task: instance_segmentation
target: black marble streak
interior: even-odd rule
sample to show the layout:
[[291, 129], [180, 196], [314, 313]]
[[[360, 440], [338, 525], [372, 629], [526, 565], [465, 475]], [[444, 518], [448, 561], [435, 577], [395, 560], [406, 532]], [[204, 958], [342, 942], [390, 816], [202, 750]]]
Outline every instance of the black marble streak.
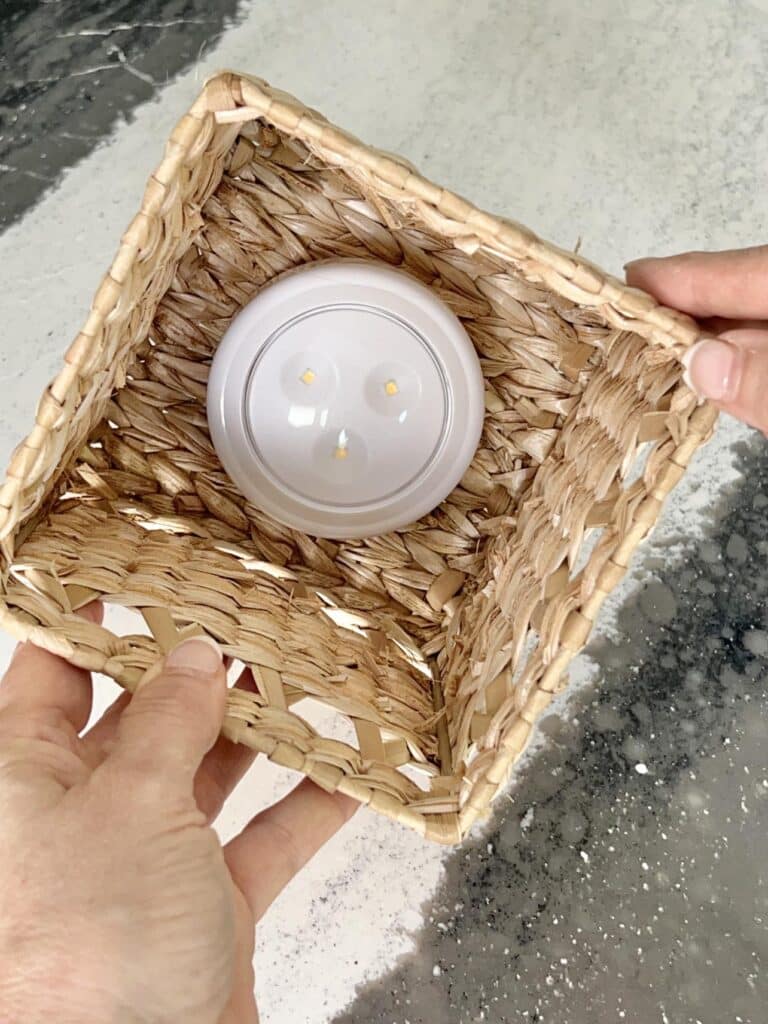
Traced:
[[236, 0], [112, 0], [0, 0], [0, 230], [14, 220], [59, 178], [61, 171], [89, 153], [120, 119], [129, 118], [135, 105], [152, 98], [157, 88], [198, 59], [216, 41], [226, 23], [237, 12]]
[[589, 652], [600, 667], [601, 683], [573, 695], [568, 720], [550, 716], [544, 726], [548, 739], [500, 802], [488, 834], [448, 855], [446, 878], [427, 907], [416, 951], [364, 990], [334, 1024], [468, 1024], [472, 1022], [679, 1024], [763, 1024], [768, 1018], [768, 768], [768, 589], [766, 523], [768, 516], [768, 454], [761, 440], [739, 454], [744, 481], [721, 502], [713, 534], [674, 559], [644, 556], [653, 577], [619, 612], [620, 637], [593, 642]]

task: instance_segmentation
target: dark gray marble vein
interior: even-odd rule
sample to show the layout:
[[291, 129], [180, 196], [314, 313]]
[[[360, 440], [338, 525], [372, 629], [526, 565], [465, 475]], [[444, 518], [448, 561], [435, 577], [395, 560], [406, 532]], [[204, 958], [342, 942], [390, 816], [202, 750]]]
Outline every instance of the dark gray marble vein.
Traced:
[[768, 1018], [768, 790], [768, 571], [768, 454], [762, 442], [739, 453], [744, 482], [723, 499], [712, 535], [674, 559], [646, 556], [649, 581], [619, 612], [619, 636], [593, 643], [589, 652], [600, 667], [600, 683], [573, 695], [567, 720], [550, 716], [544, 726], [548, 742], [518, 776], [487, 834], [449, 855], [444, 883], [427, 908], [416, 951], [361, 993], [335, 1024], [468, 1024], [472, 1022], [691, 1024], [763, 1024]]
[[151, 98], [158, 87], [199, 58], [217, 40], [225, 24], [236, 12], [238, 0], [217, 0], [212, 4], [199, 0], [4, 0], [0, 5], [0, 229], [6, 227], [56, 181], [63, 170], [91, 151], [119, 120], [128, 118], [136, 105]]

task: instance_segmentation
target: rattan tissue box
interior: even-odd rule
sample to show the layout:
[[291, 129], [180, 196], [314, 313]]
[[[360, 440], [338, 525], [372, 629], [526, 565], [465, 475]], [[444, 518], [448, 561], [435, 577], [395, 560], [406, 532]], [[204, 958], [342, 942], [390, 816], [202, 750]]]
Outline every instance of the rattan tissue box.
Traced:
[[[0, 494], [0, 621], [4, 628], [131, 688], [154, 661], [183, 635], [202, 630], [219, 640], [228, 655], [252, 667], [257, 693], [231, 690], [224, 733], [331, 790], [340, 790], [433, 840], [456, 843], [487, 809], [563, 681], [570, 658], [584, 646], [605, 596], [615, 587], [696, 449], [711, 433], [716, 415], [684, 387], [679, 357], [699, 334], [692, 321], [507, 220], [498, 218], [423, 178], [406, 162], [363, 145], [285, 93], [243, 75], [225, 72], [213, 78], [175, 130], [82, 329], [40, 402], [33, 430], [15, 452]], [[483, 437], [470, 469], [446, 502], [413, 526], [389, 535], [348, 543], [319, 540], [280, 526], [247, 501], [223, 472], [209, 437], [205, 413], [206, 381], [213, 352], [233, 317], [266, 283], [290, 268], [331, 257], [373, 260], [400, 267], [434, 290], [462, 321], [480, 357], [486, 387]], [[76, 616], [76, 610], [95, 597], [136, 610], [136, 633], [125, 637]], [[334, 727], [323, 736], [302, 717], [308, 699], [334, 711]]]

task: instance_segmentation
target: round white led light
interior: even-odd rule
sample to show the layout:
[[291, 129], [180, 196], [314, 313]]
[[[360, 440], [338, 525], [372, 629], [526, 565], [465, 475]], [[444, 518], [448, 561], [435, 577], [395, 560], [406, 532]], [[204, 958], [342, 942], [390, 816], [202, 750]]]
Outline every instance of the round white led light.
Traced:
[[441, 503], [462, 478], [476, 450], [482, 429], [484, 405], [483, 377], [475, 350], [459, 320], [433, 292], [405, 273], [379, 264], [345, 260], [312, 264], [279, 277], [240, 312], [221, 341], [212, 364], [208, 387], [208, 418], [213, 443], [225, 469], [246, 497], [280, 522], [314, 536], [351, 539], [384, 533], [413, 523]]

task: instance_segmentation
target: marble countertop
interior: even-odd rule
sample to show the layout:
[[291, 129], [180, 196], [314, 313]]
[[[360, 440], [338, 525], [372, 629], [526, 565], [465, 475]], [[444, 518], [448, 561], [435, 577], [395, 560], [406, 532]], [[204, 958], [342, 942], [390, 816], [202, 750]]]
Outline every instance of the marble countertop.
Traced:
[[[764, 761], [768, 731], [768, 540], [768, 459], [763, 441], [733, 422], [723, 422], [713, 443], [699, 456], [629, 578], [605, 609], [596, 637], [574, 667], [572, 688], [540, 728], [537, 743], [498, 804], [493, 821], [458, 849], [443, 851], [373, 815], [361, 813], [290, 889], [260, 932], [256, 971], [263, 1018], [275, 1024], [466, 1024], [470, 1022], [763, 1024], [768, 1004], [768, 770]], [[4, 331], [0, 337], [0, 460], [4, 463], [79, 323], [170, 130], [210, 72], [226, 66], [253, 72], [285, 88], [371, 143], [406, 155], [430, 177], [590, 257], [615, 273], [633, 256], [692, 248], [722, 248], [766, 241], [768, 6], [767, 0], [595, 0], [587, 6], [564, 0], [419, 0], [362, 5], [351, 0], [268, 0], [210, 5], [199, 0], [47, 3], [10, 1], [0, 11], [0, 258]], [[220, 827], [228, 834], [290, 783], [288, 776], [260, 763], [239, 787]], [[114, 691], [99, 683], [100, 707]], [[12, 644], [1, 638], [0, 661]]]

